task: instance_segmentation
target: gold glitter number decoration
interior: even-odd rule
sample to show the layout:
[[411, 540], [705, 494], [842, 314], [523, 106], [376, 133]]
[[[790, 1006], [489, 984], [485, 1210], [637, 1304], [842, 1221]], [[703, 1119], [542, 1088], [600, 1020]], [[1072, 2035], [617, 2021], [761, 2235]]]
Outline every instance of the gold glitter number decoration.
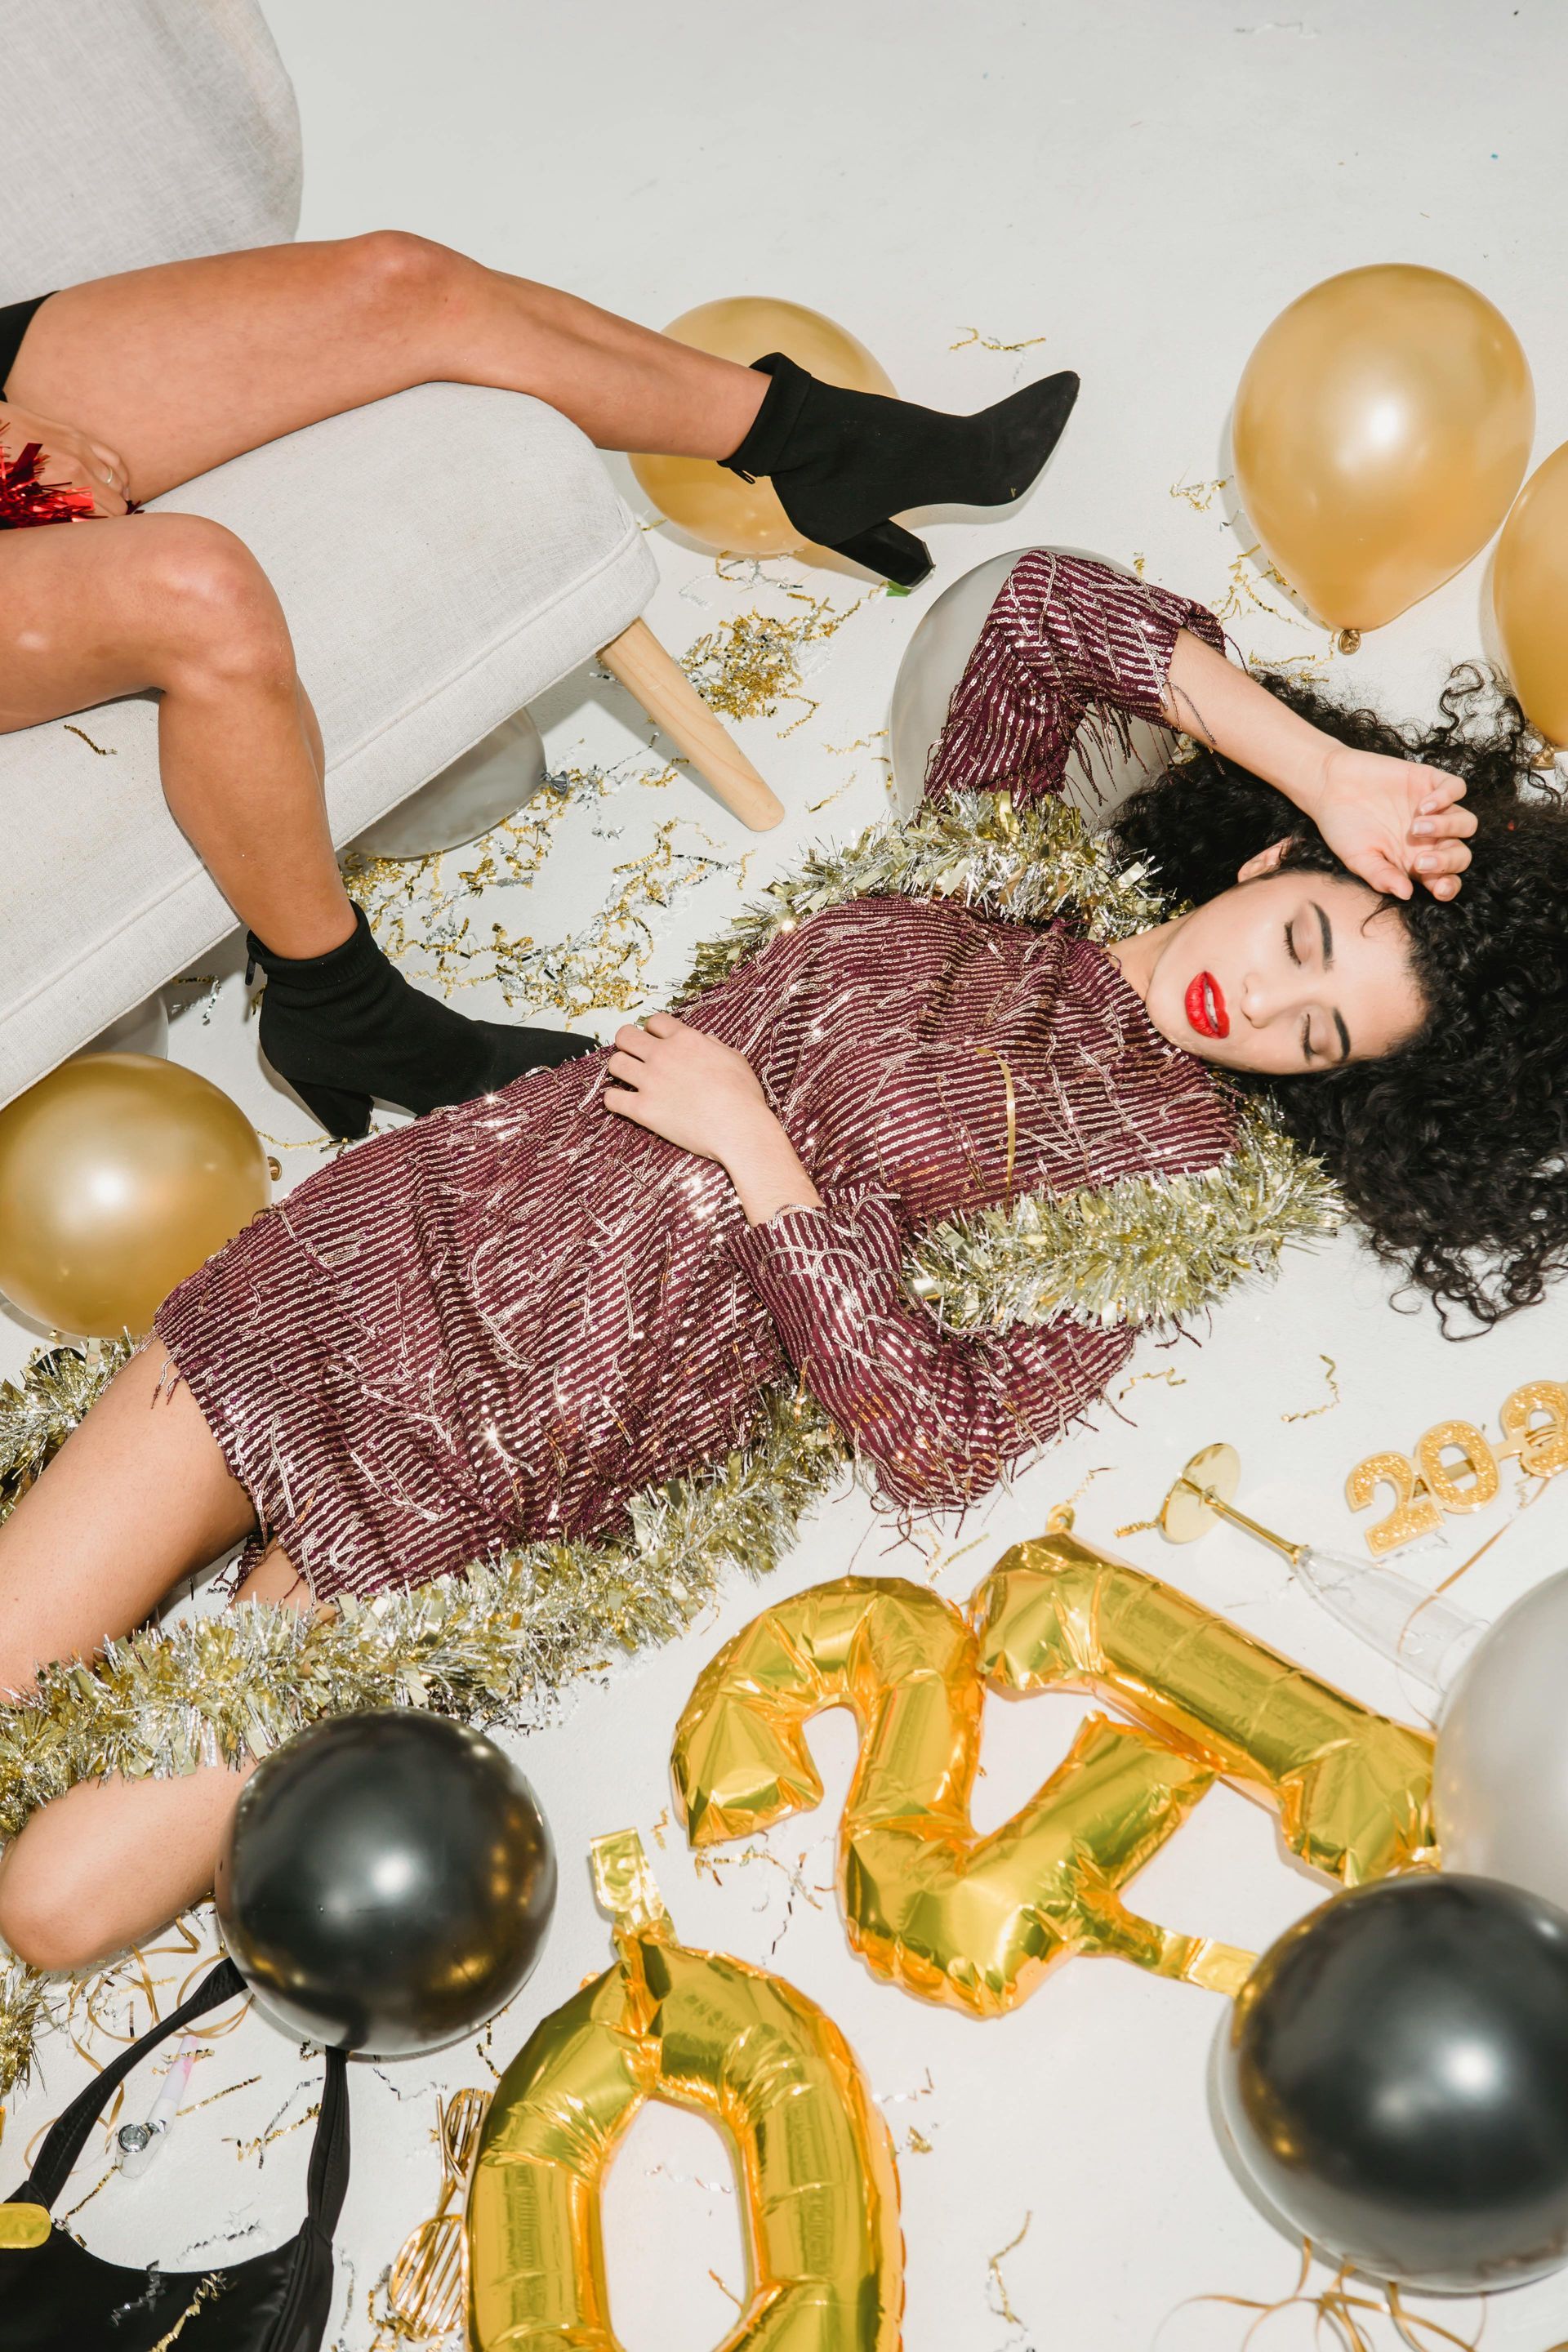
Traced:
[[[1494, 1447], [1477, 1425], [1464, 1419], [1446, 1419], [1426, 1431], [1415, 1444], [1415, 1459], [1393, 1451], [1371, 1454], [1354, 1465], [1346, 1478], [1346, 1497], [1352, 1510], [1366, 1509], [1384, 1482], [1394, 1487], [1395, 1507], [1366, 1530], [1367, 1549], [1376, 1558], [1440, 1528], [1442, 1515], [1473, 1512], [1488, 1506], [1500, 1493], [1501, 1462], [1517, 1457], [1527, 1475], [1544, 1480], [1568, 1467], [1568, 1386], [1548, 1379], [1523, 1383], [1508, 1396], [1499, 1412], [1503, 1442]], [[1457, 1452], [1459, 1459], [1450, 1463], [1444, 1455]]]
[[1378, 1557], [1441, 1528], [1441, 1515], [1435, 1502], [1424, 1491], [1417, 1495], [1419, 1482], [1415, 1467], [1405, 1455], [1390, 1451], [1368, 1456], [1353, 1467], [1346, 1480], [1347, 1500], [1352, 1510], [1366, 1509], [1382, 1483], [1392, 1485], [1395, 1497], [1394, 1507], [1367, 1530], [1366, 1540], [1369, 1551]]
[[[1496, 1497], [1500, 1479], [1497, 1459], [1482, 1432], [1468, 1421], [1451, 1419], [1428, 1428], [1418, 1442], [1417, 1454], [1423, 1483], [1443, 1511], [1458, 1514], [1480, 1509]], [[1450, 1465], [1443, 1457], [1450, 1450], [1458, 1450], [1459, 1463]], [[1470, 1474], [1462, 1484], [1459, 1473]]]
[[1179, 1827], [1215, 1779], [1213, 1767], [1152, 1735], [1090, 1717], [1061, 1765], [1010, 1821], [985, 1838], [975, 1833], [969, 1811], [978, 1764], [984, 1675], [973, 1626], [948, 1601], [903, 1580], [849, 1577], [812, 1589], [765, 1612], [721, 1651], [700, 1677], [676, 1732], [672, 1771], [690, 1841], [698, 1846], [752, 1832], [821, 1801], [822, 1788], [804, 1737], [806, 1722], [827, 1706], [849, 1706], [861, 1727], [861, 1750], [840, 1827], [838, 1879], [851, 1944], [873, 1969], [915, 1994], [985, 2018], [1004, 2014], [1028, 1996], [1053, 1965], [1074, 1952], [1117, 1955], [1157, 1973], [1234, 1990], [1252, 1957], [1153, 1925], [1125, 1907], [1119, 1890]]
[[[1500, 1420], [1505, 1439], [1504, 1454], [1516, 1454], [1527, 1474], [1545, 1479], [1568, 1465], [1568, 1387], [1548, 1379], [1524, 1383], [1510, 1394], [1500, 1410]], [[1538, 1412], [1546, 1414], [1544, 1423], [1537, 1426], [1534, 1417]]]
[[[1423, 1861], [1431, 1851], [1431, 1738], [1364, 1707], [1179, 1591], [1083, 1544], [1064, 1525], [1008, 1552], [974, 1594], [967, 1613], [907, 1580], [847, 1578], [812, 1589], [763, 1612], [719, 1654], [700, 1676], [677, 1729], [671, 1761], [679, 1806], [694, 1845], [747, 1835], [820, 1801], [823, 1789], [803, 1735], [812, 1716], [836, 1704], [850, 1706], [861, 1729], [860, 1751], [840, 1827], [838, 1880], [850, 1943], [873, 1969], [914, 1994], [987, 2018], [1016, 2007], [1056, 1963], [1074, 1953], [1119, 1955], [1157, 1973], [1233, 1992], [1249, 1969], [1251, 1955], [1160, 1927], [1126, 1909], [1120, 1892], [1220, 1775], [1274, 1809], [1291, 1851], [1348, 1886]], [[1136, 1728], [1089, 1717], [1063, 1764], [1001, 1830], [977, 1837], [970, 1815], [984, 1691], [1017, 1696], [1053, 1688], [1089, 1691], [1134, 1717]]]
[[605, 2273], [601, 2206], [604, 2178], [636, 2113], [649, 2097], [698, 2110], [725, 2130], [735, 2148], [749, 2249], [750, 2296], [721, 2352], [898, 2352], [903, 2301], [898, 2180], [889, 2133], [845, 2038], [825, 2012], [783, 1980], [735, 1959], [679, 1946], [635, 1831], [595, 1841], [594, 1862], [600, 1903], [614, 1916], [617, 1960], [542, 2023], [500, 2081], [488, 2112], [467, 2206], [472, 2352], [616, 2352]]

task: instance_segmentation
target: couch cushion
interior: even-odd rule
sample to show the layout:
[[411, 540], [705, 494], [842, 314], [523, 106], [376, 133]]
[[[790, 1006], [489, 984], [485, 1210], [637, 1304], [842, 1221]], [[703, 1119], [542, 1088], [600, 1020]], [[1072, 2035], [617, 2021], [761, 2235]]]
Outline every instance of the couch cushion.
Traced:
[[[234, 530], [253, 549], [277, 587], [291, 628], [300, 675], [322, 721], [332, 835], [341, 845], [626, 627], [647, 601], [658, 576], [651, 554], [587, 440], [553, 409], [523, 395], [441, 383], [406, 392], [267, 445], [153, 502], [152, 511], [205, 514]], [[234, 918], [167, 813], [158, 782], [155, 698], [128, 698], [65, 720], [0, 738], [0, 805], [7, 814], [0, 891], [0, 1102], [9, 1098], [234, 929]]]
[[298, 222], [302, 178], [300, 130], [292, 88], [256, 0], [45, 0], [4, 11], [5, 105], [4, 236], [0, 236], [0, 303], [93, 278], [164, 261], [292, 239]]

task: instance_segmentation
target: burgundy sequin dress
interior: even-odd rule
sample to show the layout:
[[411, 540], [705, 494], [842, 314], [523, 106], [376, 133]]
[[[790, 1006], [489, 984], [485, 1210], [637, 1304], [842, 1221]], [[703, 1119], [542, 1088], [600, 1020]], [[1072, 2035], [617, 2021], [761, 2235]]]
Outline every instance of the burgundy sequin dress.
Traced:
[[[260, 1217], [169, 1297], [155, 1327], [258, 1515], [322, 1597], [414, 1584], [530, 1538], [616, 1533], [637, 1490], [715, 1460], [754, 1428], [764, 1387], [799, 1376], [899, 1507], [960, 1506], [1065, 1428], [1103, 1392], [1131, 1345], [1128, 1333], [1060, 1320], [994, 1336], [944, 1336], [900, 1276], [905, 1247], [924, 1223], [1033, 1192], [1213, 1167], [1234, 1147], [1233, 1120], [1204, 1065], [1164, 1041], [1108, 955], [1059, 921], [1042, 928], [981, 917], [950, 903], [889, 898], [829, 908], [775, 940], [690, 1006], [687, 1018], [746, 1054], [825, 1202], [749, 1230], [725, 1172], [603, 1108], [605, 1055], [589, 1055], [417, 1121], [338, 1159]], [[1038, 553], [1023, 560], [1000, 598], [958, 690], [932, 772], [932, 789], [1005, 782], [1020, 803], [1058, 789], [1077, 728], [1093, 702], [1156, 719], [1178, 627], [1221, 638], [1203, 608], [1090, 563]], [[1007, 1073], [1016, 1103], [1014, 1164], [1008, 1177]]]

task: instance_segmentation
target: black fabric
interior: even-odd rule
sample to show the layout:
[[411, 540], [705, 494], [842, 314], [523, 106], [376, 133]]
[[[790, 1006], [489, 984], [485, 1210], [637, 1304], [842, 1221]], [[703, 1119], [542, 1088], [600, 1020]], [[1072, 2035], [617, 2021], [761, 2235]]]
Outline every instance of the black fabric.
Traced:
[[745, 440], [721, 463], [748, 478], [768, 476], [792, 523], [806, 536], [911, 586], [931, 568], [924, 544], [889, 519], [908, 509], [951, 503], [987, 506], [1012, 503], [1031, 485], [1053, 451], [1078, 396], [1079, 378], [1067, 371], [1029, 385], [973, 416], [952, 415], [906, 402], [826, 384], [777, 352], [752, 363], [772, 382]]
[[[349, 2127], [345, 2056], [329, 2049], [318, 2125], [309, 2171], [306, 2222], [297, 2236], [271, 2252], [222, 2268], [175, 2273], [110, 2263], [92, 2254], [58, 2224], [40, 2247], [0, 2250], [0, 2352], [63, 2352], [66, 2347], [114, 2347], [114, 2352], [152, 2352], [177, 2329], [181, 2352], [319, 2352], [330, 2319], [333, 2284], [332, 2241], [349, 2176]], [[169, 2036], [246, 1989], [231, 1961], [224, 1960], [182, 2006], [108, 2065], [57, 2120], [44, 2141], [31, 2175], [6, 2200], [52, 2208], [109, 2097], [132, 2068]]]
[[0, 399], [4, 399], [9, 373], [14, 365], [24, 336], [36, 312], [50, 296], [47, 294], [0, 307]]
[[344, 942], [318, 957], [285, 959], [248, 933], [248, 954], [268, 975], [261, 1003], [259, 1041], [263, 1054], [331, 1132], [353, 1139], [367, 1133], [373, 1096], [419, 1114], [499, 1089], [531, 1070], [554, 1066], [596, 1047], [593, 1037], [468, 1018], [408, 983], [378, 947], [363, 908], [355, 907], [353, 930]]

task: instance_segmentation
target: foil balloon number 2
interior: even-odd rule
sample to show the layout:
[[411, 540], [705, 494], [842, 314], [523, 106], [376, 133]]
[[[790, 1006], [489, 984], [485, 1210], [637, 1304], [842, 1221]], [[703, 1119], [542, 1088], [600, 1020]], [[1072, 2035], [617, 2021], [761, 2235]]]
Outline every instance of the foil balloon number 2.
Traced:
[[[1047, 1537], [1016, 1547], [982, 1582], [965, 1612], [906, 1580], [847, 1578], [805, 1591], [757, 1617], [702, 1674], [679, 1725], [672, 1759], [676, 1790], [695, 1845], [746, 1835], [820, 1801], [823, 1791], [803, 1735], [810, 1717], [836, 1705], [854, 1710], [862, 1741], [840, 1828], [838, 1884], [851, 1944], [874, 1971], [910, 1992], [984, 2018], [1005, 2013], [1028, 1996], [1055, 1964], [1074, 1954], [1112, 1954], [1161, 1974], [1234, 1993], [1247, 1975], [1254, 1955], [1159, 1927], [1125, 1907], [1121, 1889], [1181, 1825], [1218, 1776], [1274, 1808], [1290, 1850], [1346, 1886], [1410, 1865], [1431, 1849], [1432, 1739], [1364, 1707], [1173, 1589], [1076, 1540], [1060, 1514]], [[1090, 1716], [1061, 1765], [1002, 1829], [980, 1837], [970, 1819], [984, 1693], [1019, 1697], [1053, 1688], [1090, 1692], [1134, 1718], [1130, 1726]]]

